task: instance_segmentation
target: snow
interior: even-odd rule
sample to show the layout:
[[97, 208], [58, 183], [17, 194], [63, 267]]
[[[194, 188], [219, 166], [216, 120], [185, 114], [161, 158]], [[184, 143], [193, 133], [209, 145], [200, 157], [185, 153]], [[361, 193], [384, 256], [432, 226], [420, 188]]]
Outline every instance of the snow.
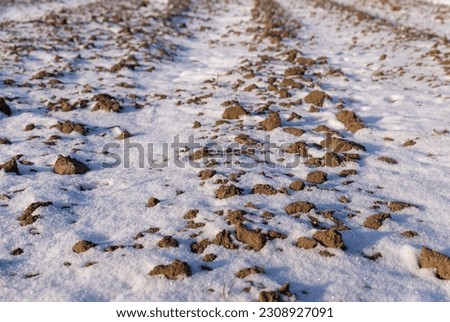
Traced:
[[[0, 80], [14, 78], [18, 83], [31, 82], [32, 88], [0, 84], [0, 95], [12, 100], [6, 102], [15, 110], [11, 117], [0, 114], [0, 137], [11, 139], [12, 145], [0, 145], [0, 164], [19, 154], [33, 166], [19, 165], [21, 176], [0, 171], [0, 194], [8, 195], [11, 199], [0, 200], [0, 301], [255, 301], [262, 290], [277, 290], [286, 282], [296, 297], [284, 298], [293, 301], [450, 301], [450, 282], [437, 279], [431, 270], [419, 268], [418, 257], [422, 244], [449, 256], [450, 153], [450, 111], [450, 78], [432, 56], [424, 56], [440, 38], [448, 34], [448, 23], [430, 25], [423, 17], [439, 9], [431, 5], [430, 11], [410, 5], [394, 18], [405, 27], [412, 23], [436, 34], [438, 39], [403, 39], [386, 26], [371, 31], [367, 21], [356, 23], [337, 11], [330, 11], [309, 1], [288, 0], [280, 2], [302, 26], [296, 38], [283, 41], [291, 48], [298, 48], [305, 57], [327, 56], [329, 66], [343, 71], [343, 77], [324, 76], [319, 82], [321, 87], [334, 101], [326, 101], [320, 113], [309, 113], [308, 103], [280, 110], [283, 126], [298, 126], [307, 131], [299, 140], [278, 128], [270, 133], [271, 142], [279, 144], [301, 140], [319, 144], [323, 136], [311, 130], [322, 123], [345, 134], [346, 138], [366, 146], [359, 162], [348, 162], [347, 167], [358, 171], [358, 175], [342, 179], [338, 175], [342, 168], [318, 168], [328, 173], [329, 182], [300, 191], [270, 196], [250, 194], [251, 188], [259, 182], [286, 188], [295, 179], [305, 179], [311, 169], [301, 165], [287, 170], [277, 156], [272, 158], [277, 167], [262, 164], [250, 169], [235, 184], [244, 189], [243, 195], [221, 200], [215, 198], [216, 179], [224, 179], [242, 168], [223, 164], [218, 167], [216, 176], [201, 184], [197, 174], [202, 168], [188, 164], [188, 156], [181, 152], [184, 168], [174, 165], [175, 155], [170, 150], [168, 165], [161, 169], [149, 166], [147, 156], [141, 161], [137, 147], [130, 149], [130, 167], [102, 167], [113, 159], [102, 153], [105, 144], [116, 143], [121, 147], [110, 151], [122, 155], [125, 142], [114, 139], [124, 128], [134, 134], [130, 142], [146, 148], [152, 142], [158, 151], [151, 158], [161, 162], [163, 144], [178, 136], [183, 144], [193, 135], [202, 146], [214, 140], [227, 147], [241, 131], [236, 124], [215, 127], [215, 121], [221, 119], [224, 101], [237, 99], [250, 109], [263, 101], [253, 92], [235, 91], [230, 88], [239, 79], [243, 79], [243, 59], [255, 63], [269, 43], [256, 44], [258, 51], [248, 51], [254, 35], [245, 31], [256, 24], [251, 20], [251, 1], [222, 1], [206, 6], [203, 1], [195, 1], [194, 10], [174, 24], [186, 21], [187, 27], [179, 31], [190, 36], [180, 35], [152, 17], [164, 10], [165, 1], [153, 1], [133, 12], [128, 22], [132, 28], [142, 25], [153, 38], [150, 54], [177, 44], [174, 57], [154, 58], [139, 46], [145, 37], [130, 40], [136, 50], [116, 42], [124, 25], [87, 19], [89, 11], [99, 15], [110, 10], [93, 0], [8, 4], [0, 17], [15, 22], [11, 27], [0, 29], [0, 50], [8, 53], [2, 61]], [[334, 257], [319, 256], [318, 249], [306, 250], [292, 246], [300, 236], [310, 237], [319, 229], [313, 227], [304, 213], [299, 219], [285, 214], [285, 205], [300, 200], [313, 202], [319, 210], [314, 214], [327, 226], [334, 224], [317, 213], [332, 208], [349, 229], [342, 232], [347, 250], [327, 249]], [[217, 210], [246, 209], [249, 227], [282, 232], [288, 238], [270, 240], [260, 252], [249, 250], [240, 242], [238, 250], [228, 250], [218, 245], [209, 245], [203, 254], [193, 254], [189, 246], [194, 240], [213, 239], [221, 230], [234, 230]], [[72, 10], [74, 17], [82, 20], [79, 41], [64, 43], [54, 50], [47, 27], [36, 28], [31, 21], [63, 8]], [[91, 106], [70, 112], [47, 112], [46, 103], [65, 96], [72, 102], [106, 92], [125, 102], [122, 113], [90, 112]], [[392, 214], [379, 230], [366, 229], [362, 223], [371, 214], [388, 210], [383, 204], [379, 210], [373, 208], [377, 201], [387, 202], [397, 200], [418, 205]], [[175, 258], [188, 262], [193, 269], [193, 276], [175, 281], [147, 275], [155, 265], [171, 263]], [[89, 165], [91, 171], [83, 175], [61, 176], [54, 174], [51, 167], [59, 154], [73, 156]], [[360, 117], [367, 127], [351, 135], [335, 117], [337, 98]], [[30, 76], [41, 69], [63, 71], [64, 88], [38, 87], [49, 79], [30, 81]], [[17, 219], [30, 203], [38, 201], [52, 201], [54, 205], [36, 210], [40, 217], [33, 225], [21, 227]], [[18, 33], [38, 49], [15, 62], [9, 46]], [[69, 119], [92, 129], [85, 137], [77, 133], [63, 134], [51, 125]], [[266, 117], [253, 113], [243, 118], [244, 133], [262, 142], [268, 132], [249, 129]], [[97, 67], [109, 68], [131, 53], [143, 64], [133, 70], [125, 68], [118, 75]], [[200, 209], [195, 222], [205, 222], [205, 228], [187, 229], [183, 216], [189, 209]], [[239, 279], [234, 275], [238, 270], [256, 265], [263, 267], [266, 273]], [[73, 253], [72, 246], [79, 240], [90, 240], [99, 245], [83, 254]], [[172, 236], [180, 242], [179, 248], [160, 248], [155, 245], [164, 236]], [[257, 78], [247, 80], [243, 88], [253, 83], [264, 89], [267, 70], [261, 69]], [[365, 7], [365, 1], [338, 0], [381, 15], [381, 7]], [[277, 60], [269, 63], [267, 69], [282, 75], [287, 62]], [[213, 93], [202, 105], [186, 104], [188, 98]], [[134, 240], [135, 236], [151, 227], [159, 227], [159, 232]], [[63, 138], [54, 146], [43, 144], [50, 135], [59, 135]], [[304, 97], [311, 89], [291, 90], [293, 100]], [[152, 195], [162, 201], [152, 209], [144, 206]], [[391, 165], [377, 160], [381, 156], [388, 156], [398, 161], [398, 165]], [[219, 257], [211, 263], [202, 262], [202, 255], [215, 253]], [[125, 245], [123, 249], [108, 253], [102, 250], [109, 245]], [[419, 234], [413, 238], [404, 238], [399, 233], [411, 229]], [[266, 223], [259, 214], [269, 210], [275, 217]], [[287, 122], [291, 111], [301, 114], [302, 120]], [[98, 35], [93, 47], [85, 46], [91, 34]], [[21, 130], [32, 122], [38, 127], [29, 133]], [[363, 256], [381, 253], [383, 258], [372, 261]], [[20, 246], [25, 252], [13, 257], [9, 252]], [[84, 83], [94, 87], [93, 93], [82, 93]], [[350, 197], [348, 206], [337, 202], [340, 196]], [[317, 64], [312, 70], [323, 74], [326, 67]], [[448, 55], [449, 47], [440, 43], [437, 48]], [[403, 142], [415, 139], [416, 145], [403, 147]], [[58, 30], [58, 37], [67, 37], [70, 31]], [[132, 84], [134, 89], [117, 86], [121, 82]], [[191, 127], [196, 119], [202, 126], [198, 130]], [[134, 101], [144, 106], [139, 111], [133, 107]], [[320, 157], [324, 152], [318, 149], [310, 152]], [[243, 207], [250, 202], [260, 210]], [[135, 243], [143, 244], [143, 249], [133, 249]], [[211, 267], [212, 271], [201, 270], [202, 264]], [[249, 161], [243, 155], [232, 160]], [[342, 185], [343, 180], [354, 180], [352, 184]], [[145, 70], [150, 66], [156, 67], [152, 73]], [[385, 72], [383, 77], [374, 76], [379, 71]], [[29, 274], [40, 274], [31, 278], [24, 278]], [[63, 58], [55, 63], [56, 54]], [[39, 137], [29, 141], [31, 134]]]

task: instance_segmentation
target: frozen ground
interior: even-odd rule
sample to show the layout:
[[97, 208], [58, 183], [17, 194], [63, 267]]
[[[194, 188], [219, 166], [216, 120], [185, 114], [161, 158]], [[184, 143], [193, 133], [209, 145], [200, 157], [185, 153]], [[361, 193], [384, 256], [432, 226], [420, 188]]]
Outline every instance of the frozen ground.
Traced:
[[[127, 1], [76, 1], [4, 2], [0, 17], [0, 95], [13, 112], [0, 115], [0, 164], [15, 159], [19, 173], [0, 171], [0, 301], [253, 301], [257, 300], [314, 301], [450, 301], [450, 281], [437, 278], [435, 270], [419, 266], [422, 245], [449, 256], [450, 158], [450, 91], [449, 6], [402, 0], [394, 1], [318, 0], [256, 1], [191, 1]], [[59, 175], [53, 171], [58, 155], [70, 155], [91, 168], [85, 174]], [[121, 107], [120, 112], [92, 111], [101, 100], [96, 94], [112, 95]], [[365, 127], [338, 121], [340, 110], [354, 111]], [[352, 149], [327, 145], [326, 135], [347, 139]], [[177, 260], [187, 263], [166, 272], [174, 281], [162, 276], [155, 267], [170, 264]], [[164, 155], [163, 144], [181, 141], [181, 150]], [[25, 217], [23, 213], [33, 202], [52, 202]], [[314, 208], [289, 210], [288, 205], [298, 201], [314, 204]], [[248, 113], [235, 118], [224, 110], [239, 105]], [[297, 141], [308, 152], [287, 153], [283, 151]], [[327, 181], [319, 182], [308, 173], [325, 171]], [[90, 241], [94, 247], [72, 248], [78, 241]], [[293, 167], [287, 163], [301, 153], [304, 158]], [[448, 259], [441, 259], [438, 266], [448, 273]], [[214, 170], [213, 176], [198, 177], [200, 170]], [[132, 135], [128, 140], [117, 139], [125, 130]], [[268, 139], [275, 145], [268, 151], [262, 142]], [[160, 200], [156, 205], [146, 205], [151, 196]], [[128, 157], [122, 154], [128, 144], [133, 144]], [[104, 106], [113, 106], [116, 101], [106, 98]], [[210, 147], [195, 160], [200, 147]], [[320, 234], [325, 232], [334, 238], [323, 240]], [[119, 166], [111, 166], [116, 157], [121, 157]], [[149, 142], [155, 146], [153, 156], [148, 149]], [[307, 97], [313, 90], [320, 98]], [[332, 150], [340, 165], [332, 162]]]

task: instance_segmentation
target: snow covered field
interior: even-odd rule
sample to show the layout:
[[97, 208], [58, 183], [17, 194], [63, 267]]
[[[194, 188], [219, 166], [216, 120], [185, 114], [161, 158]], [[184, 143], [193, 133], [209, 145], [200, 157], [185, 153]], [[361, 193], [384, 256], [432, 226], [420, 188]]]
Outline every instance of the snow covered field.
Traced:
[[450, 301], [450, 192], [450, 57], [449, 34], [450, 6], [403, 0], [303, 0], [209, 1], [205, 0], [137, 1], [0, 1], [0, 168], [0, 291], [1, 301]]

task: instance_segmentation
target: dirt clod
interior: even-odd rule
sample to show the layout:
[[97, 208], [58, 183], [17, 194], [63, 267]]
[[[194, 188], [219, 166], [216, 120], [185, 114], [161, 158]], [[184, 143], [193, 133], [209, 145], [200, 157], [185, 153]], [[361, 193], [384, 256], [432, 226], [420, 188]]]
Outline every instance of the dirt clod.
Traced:
[[398, 160], [397, 162], [395, 159], [385, 156], [381, 156], [377, 159], [379, 160], [386, 163], [391, 164], [398, 164]]
[[337, 120], [343, 123], [347, 130], [353, 133], [354, 133], [361, 129], [365, 127], [363, 123], [353, 111], [347, 110], [340, 110], [336, 115]]
[[417, 206], [410, 203], [397, 201], [391, 201], [393, 202], [389, 202], [388, 206], [391, 211], [395, 212], [400, 211], [406, 208], [414, 207], [417, 208]]
[[419, 258], [419, 266], [422, 268], [432, 268], [436, 269], [436, 276], [441, 279], [450, 280], [450, 257], [429, 248], [422, 246], [421, 252]]
[[325, 153], [323, 161], [324, 161], [324, 165], [330, 167], [336, 167], [340, 166], [343, 161], [342, 157], [337, 154], [338, 153], [332, 152], [328, 152], [326, 153]]
[[244, 109], [240, 104], [236, 103], [235, 104], [226, 108], [222, 115], [222, 118], [225, 119], [237, 119], [241, 116], [247, 115], [250, 113]]
[[302, 213], [307, 213], [312, 210], [316, 209], [315, 205], [309, 202], [303, 201], [300, 201], [289, 204], [285, 209], [285, 210], [287, 214], [296, 216]]
[[98, 245], [90, 241], [85, 240], [81, 240], [74, 244], [74, 245], [72, 248], [73, 252], [77, 253], [81, 253], [85, 252], [91, 248], [95, 247]]
[[231, 232], [226, 230], [223, 230], [217, 234], [212, 242], [214, 244], [222, 246], [227, 249], [233, 250], [238, 248], [238, 247], [233, 241], [231, 237]]
[[293, 182], [289, 185], [289, 188], [295, 191], [299, 191], [304, 189], [305, 187], [305, 183], [301, 180], [297, 180]]
[[18, 175], [20, 174], [17, 162], [15, 159], [12, 159], [2, 164], [0, 164], [0, 170], [5, 170], [3, 171], [11, 173], [15, 173]]
[[162, 248], [177, 247], [179, 247], [179, 244], [177, 240], [171, 236], [165, 236], [159, 241], [157, 245]]
[[257, 184], [252, 188], [251, 193], [254, 194], [260, 194], [271, 195], [275, 195], [277, 192], [277, 190], [271, 186], [267, 184]]
[[35, 222], [39, 217], [39, 215], [33, 215], [34, 211], [41, 207], [47, 207], [54, 204], [51, 202], [36, 202], [31, 204], [30, 204], [18, 219], [20, 221], [20, 225], [22, 226], [26, 226], [31, 224]]
[[8, 116], [10, 116], [12, 113], [11, 109], [3, 97], [0, 97], [0, 113], [2, 113]]
[[199, 172], [199, 176], [202, 180], [206, 180], [212, 178], [216, 173], [216, 171], [215, 170], [205, 169], [206, 170], [202, 170]]
[[109, 112], [118, 112], [123, 108], [120, 104], [115, 98], [108, 94], [96, 94], [93, 99], [97, 102], [92, 109], [92, 111], [99, 111], [101, 110]]
[[365, 151], [365, 147], [362, 145], [349, 140], [346, 140], [334, 137], [327, 137], [326, 139], [320, 142], [320, 145], [324, 148], [328, 148], [335, 152], [339, 153], [340, 152], [346, 152], [352, 150], [352, 149]]
[[154, 207], [161, 202], [160, 201], [160, 200], [154, 197], [150, 197], [147, 202], [147, 207], [150, 208]]
[[296, 247], [306, 249], [312, 249], [316, 247], [317, 246], [317, 242], [313, 239], [306, 237], [301, 237], [297, 239]]
[[327, 173], [322, 171], [312, 171], [314, 172], [310, 172], [307, 176], [307, 181], [316, 184], [321, 184], [327, 181]]
[[254, 267], [248, 267], [240, 270], [235, 274], [236, 276], [237, 277], [242, 279], [250, 275], [257, 274], [264, 274], [264, 270], [262, 267], [256, 266], [252, 266]]
[[191, 271], [191, 267], [185, 262], [177, 259], [175, 261], [168, 265], [159, 265], [155, 267], [150, 271], [149, 275], [153, 276], [158, 275], [164, 275], [167, 279], [174, 280], [185, 277], [188, 277], [192, 275]]
[[305, 103], [312, 104], [322, 107], [325, 99], [331, 99], [331, 97], [324, 92], [319, 90], [315, 90], [311, 92], [304, 98]]
[[248, 229], [244, 224], [238, 223], [236, 226], [236, 239], [248, 245], [249, 248], [256, 251], [259, 251], [265, 246], [266, 242], [266, 236], [262, 233], [260, 231], [252, 230]]
[[217, 255], [210, 253], [209, 254], [205, 254], [202, 259], [205, 262], [210, 262], [214, 261], [217, 257]]
[[262, 291], [259, 295], [258, 302], [280, 302], [281, 300], [280, 296], [279, 296], [278, 292], [274, 291]]
[[13, 250], [9, 253], [11, 254], [9, 255], [16, 256], [23, 254], [24, 252], [22, 248], [17, 248]]
[[258, 124], [266, 131], [271, 131], [281, 126], [281, 120], [278, 112], [273, 112], [275, 113], [270, 113], [268, 117], [263, 121]]
[[414, 231], [410, 230], [408, 230], [403, 232], [402, 231], [401, 236], [408, 238], [412, 238], [418, 236], [418, 233]]
[[291, 127], [287, 128], [284, 128], [283, 131], [290, 134], [298, 137], [302, 136], [305, 132], [305, 131], [299, 128], [296, 128]]
[[228, 184], [230, 185], [222, 185], [216, 190], [215, 195], [217, 199], [224, 199], [232, 197], [237, 195], [241, 195], [241, 191], [239, 188], [232, 184]]
[[74, 131], [84, 135], [86, 134], [86, 130], [84, 126], [81, 124], [74, 123], [68, 120], [67, 120], [63, 122], [58, 122], [57, 124], [52, 126], [51, 128], [56, 128], [63, 133], [68, 134], [72, 133]]
[[379, 213], [370, 216], [365, 220], [364, 225], [365, 227], [376, 230], [379, 229], [382, 225], [384, 220], [388, 219], [392, 219], [391, 218], [390, 214], [386, 213]]
[[346, 248], [342, 236], [339, 232], [334, 229], [329, 229], [325, 230], [321, 230], [316, 232], [313, 236], [314, 239], [321, 244], [326, 247], [333, 248], [339, 248], [345, 250]]
[[122, 140], [127, 139], [133, 136], [129, 131], [125, 130], [123, 130], [119, 135], [114, 138], [117, 140]]
[[65, 156], [59, 155], [54, 165], [54, 172], [57, 174], [62, 175], [83, 174], [89, 171], [90, 170], [88, 166], [74, 158], [72, 158], [69, 156]]
[[299, 141], [292, 144], [285, 148], [285, 152], [293, 154], [300, 154], [300, 156], [305, 157], [309, 156], [308, 155], [307, 150], [307, 145], [306, 143], [302, 141]]

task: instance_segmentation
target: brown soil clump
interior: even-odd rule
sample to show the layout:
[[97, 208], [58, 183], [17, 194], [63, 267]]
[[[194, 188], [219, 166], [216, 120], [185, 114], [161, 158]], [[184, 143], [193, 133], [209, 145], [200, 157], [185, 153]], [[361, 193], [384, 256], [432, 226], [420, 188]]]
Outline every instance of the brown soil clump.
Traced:
[[333, 152], [326, 152], [324, 156], [324, 165], [330, 167], [336, 167], [340, 166], [343, 161], [343, 160], [337, 153]]
[[236, 136], [234, 140], [240, 144], [245, 145], [257, 145], [259, 142], [256, 140], [252, 138], [245, 134], [238, 134], [240, 135]]
[[31, 131], [35, 129], [36, 128], [35, 124], [31, 123], [29, 124], [27, 124], [24, 129], [23, 131]]
[[418, 233], [414, 231], [410, 230], [406, 231], [405, 231], [401, 233], [401, 236], [408, 238], [412, 238], [418, 236]]
[[307, 176], [307, 181], [316, 184], [321, 184], [327, 181], [327, 173], [322, 171], [312, 171], [314, 172], [310, 172]]
[[15, 159], [12, 159], [2, 164], [0, 164], [0, 170], [4, 170], [6, 172], [12, 173], [12, 172], [17, 174], [18, 175], [20, 174], [17, 162]]
[[117, 140], [122, 140], [127, 139], [133, 136], [129, 131], [125, 130], [123, 131], [119, 134], [119, 135], [114, 138]]
[[22, 248], [17, 248], [13, 250], [9, 253], [11, 254], [9, 255], [16, 256], [23, 254], [24, 252]]
[[209, 254], [205, 254], [202, 259], [205, 262], [210, 262], [214, 261], [217, 257], [217, 255], [211, 253]]
[[410, 139], [410, 140], [405, 141], [402, 145], [403, 147], [407, 147], [415, 145], [417, 142], [413, 140]]
[[304, 182], [300, 180], [297, 180], [293, 182], [289, 185], [290, 190], [291, 189], [297, 191], [303, 190], [305, 188], [305, 184]]
[[288, 128], [284, 128], [283, 131], [290, 134], [298, 137], [302, 136], [305, 132], [304, 130], [298, 128], [294, 128], [290, 127]]
[[2, 113], [8, 116], [10, 116], [12, 113], [11, 109], [3, 97], [0, 97], [0, 113]]
[[[50, 102], [47, 105], [48, 110], [53, 111], [60, 111], [67, 112], [75, 110], [75, 106], [69, 103], [69, 100], [64, 98], [60, 98], [56, 103]], [[81, 105], [84, 107], [84, 103], [83, 101]]]
[[342, 170], [339, 174], [340, 177], [346, 177], [352, 175], [356, 175], [357, 173], [357, 171], [353, 169], [345, 169], [347, 170]]
[[354, 133], [361, 129], [365, 127], [363, 123], [357, 116], [353, 111], [347, 110], [340, 110], [336, 115], [337, 120], [343, 123], [347, 129], [349, 131], [353, 133]]
[[285, 209], [286, 213], [290, 215], [297, 215], [303, 213], [307, 213], [314, 209], [316, 209], [315, 205], [309, 202], [303, 201], [300, 201], [289, 204]]
[[192, 219], [196, 218], [198, 213], [199, 213], [199, 210], [197, 209], [192, 209], [188, 211], [187, 211], [183, 217], [185, 219]]
[[342, 139], [333, 137], [327, 137], [326, 139], [320, 142], [320, 145], [324, 148], [328, 148], [332, 150], [334, 152], [346, 152], [352, 150], [352, 149], [365, 151], [365, 147], [363, 145], [356, 143], [352, 141]]
[[250, 267], [239, 270], [235, 275], [237, 275], [235, 276], [242, 279], [250, 275], [259, 274], [263, 274], [265, 273], [263, 268], [258, 266], [252, 266], [254, 267]]
[[324, 92], [319, 90], [315, 90], [311, 92], [304, 98], [305, 103], [312, 104], [317, 106], [322, 107], [325, 99], [331, 99], [331, 97]]
[[266, 131], [271, 131], [281, 126], [281, 120], [278, 112], [273, 112], [275, 113], [270, 113], [268, 117], [263, 121], [258, 124]]
[[160, 201], [160, 200], [154, 197], [150, 197], [147, 202], [147, 207], [150, 208], [154, 207], [161, 202]]
[[251, 193], [254, 194], [258, 194], [273, 195], [277, 194], [277, 190], [271, 186], [267, 184], [257, 184], [252, 188]]
[[11, 141], [7, 140], [9, 139], [3, 138], [0, 137], [0, 145], [10, 145], [11, 143]]
[[306, 143], [302, 141], [299, 141], [292, 144], [285, 148], [285, 152], [293, 154], [299, 154], [303, 157], [307, 157], [308, 156], [307, 151], [307, 145]]
[[383, 156], [381, 156], [377, 159], [379, 160], [386, 163], [391, 164], [399, 164], [397, 163], [399, 162], [394, 159], [389, 157]]
[[243, 222], [245, 219], [246, 212], [242, 210], [234, 210], [227, 213], [227, 223], [231, 225], [235, 225]]
[[84, 240], [76, 242], [72, 248], [73, 252], [77, 253], [81, 253], [85, 252], [91, 248], [95, 247], [98, 245], [90, 241]]
[[224, 230], [223, 230], [217, 234], [212, 242], [214, 244], [222, 246], [227, 249], [233, 250], [238, 248], [238, 246], [232, 240], [230, 231]]
[[96, 111], [103, 110], [109, 112], [118, 112], [123, 108], [120, 104], [115, 98], [108, 94], [96, 94], [93, 99], [97, 102], [92, 109], [92, 111]]
[[86, 130], [84, 126], [81, 124], [74, 123], [68, 120], [67, 120], [63, 122], [59, 122], [51, 127], [52, 128], [56, 127], [57, 129], [63, 133], [68, 134], [72, 133], [74, 131], [84, 135], [86, 134]]
[[318, 243], [313, 239], [306, 237], [301, 237], [297, 239], [296, 247], [306, 249], [306, 250], [315, 248], [316, 247]]
[[244, 116], [249, 114], [249, 112], [244, 109], [239, 103], [235, 103], [235, 104], [226, 108], [222, 115], [222, 118], [225, 119], [237, 119], [241, 116]]
[[321, 244], [326, 247], [333, 248], [339, 248], [345, 251], [346, 247], [342, 238], [342, 236], [339, 232], [334, 229], [328, 229], [326, 230], [317, 231], [313, 236], [314, 239]]
[[72, 158], [69, 156], [65, 156], [59, 155], [54, 165], [54, 171], [56, 174], [65, 175], [79, 174], [83, 174], [89, 171], [90, 170], [88, 166], [74, 158]]
[[153, 276], [158, 275], [163, 275], [168, 279], [172, 280], [176, 280], [183, 277], [188, 277], [192, 275], [191, 271], [191, 267], [185, 262], [181, 261], [177, 259], [175, 261], [168, 265], [159, 265], [155, 267], [150, 271], [149, 275]]
[[391, 218], [390, 214], [386, 213], [378, 213], [380, 214], [375, 214], [370, 216], [365, 220], [364, 225], [365, 227], [376, 230], [379, 229], [382, 225], [384, 220], [388, 219], [392, 219]]
[[238, 223], [236, 226], [236, 239], [248, 245], [249, 248], [256, 251], [259, 251], [265, 246], [266, 242], [266, 236], [262, 233], [259, 231], [250, 230], [242, 224]]
[[212, 154], [207, 149], [203, 148], [201, 149], [196, 151], [192, 154], [189, 156], [190, 160], [196, 161], [197, 160], [209, 157]]
[[432, 268], [436, 269], [436, 275], [439, 279], [450, 280], [450, 257], [428, 248], [423, 246], [421, 250], [421, 253], [419, 257], [419, 264], [421, 268]]
[[205, 169], [207, 170], [202, 170], [199, 172], [199, 176], [202, 180], [206, 180], [212, 178], [216, 173], [216, 171], [215, 170]]
[[391, 211], [395, 212], [400, 211], [406, 208], [413, 207], [417, 208], [417, 206], [409, 203], [397, 201], [391, 201], [393, 202], [389, 202], [388, 206]]
[[232, 184], [228, 184], [230, 185], [222, 185], [216, 190], [215, 195], [217, 199], [224, 199], [232, 197], [237, 195], [241, 195], [241, 190], [234, 185]]
[[280, 302], [281, 300], [280, 296], [279, 296], [278, 292], [274, 291], [262, 291], [259, 295], [258, 302]]
[[199, 254], [203, 253], [204, 251], [212, 242], [207, 239], [204, 239], [198, 242], [192, 242], [190, 246], [191, 252]]
[[301, 76], [305, 74], [306, 70], [306, 68], [302, 66], [297, 66], [288, 68], [284, 71], [284, 75], [285, 77], [296, 76]]
[[39, 217], [39, 215], [33, 215], [34, 211], [41, 207], [47, 207], [54, 204], [51, 202], [37, 202], [30, 204], [18, 219], [20, 221], [20, 225], [22, 226], [26, 226], [34, 223]]
[[162, 248], [179, 247], [179, 244], [177, 240], [171, 236], [165, 236], [159, 241], [157, 245]]

